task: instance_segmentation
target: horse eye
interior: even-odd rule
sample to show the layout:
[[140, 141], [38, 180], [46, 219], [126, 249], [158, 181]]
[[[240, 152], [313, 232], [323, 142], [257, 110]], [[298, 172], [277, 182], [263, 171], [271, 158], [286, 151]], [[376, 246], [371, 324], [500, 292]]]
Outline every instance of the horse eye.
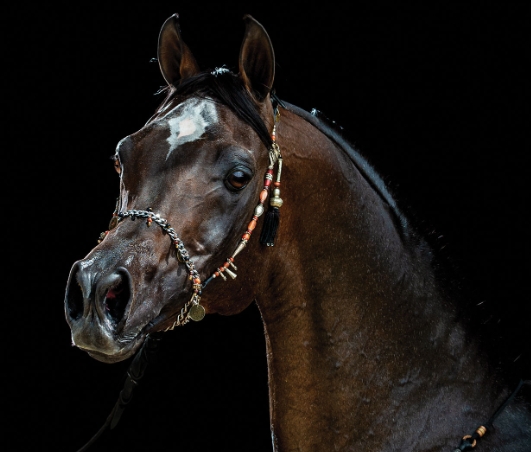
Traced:
[[237, 190], [241, 190], [247, 185], [251, 178], [250, 176], [240, 169], [236, 169], [227, 176], [226, 181], [230, 186], [230, 188]]
[[114, 167], [115, 171], [119, 174], [121, 174], [121, 166], [120, 162], [118, 158], [115, 158], [114, 161]]

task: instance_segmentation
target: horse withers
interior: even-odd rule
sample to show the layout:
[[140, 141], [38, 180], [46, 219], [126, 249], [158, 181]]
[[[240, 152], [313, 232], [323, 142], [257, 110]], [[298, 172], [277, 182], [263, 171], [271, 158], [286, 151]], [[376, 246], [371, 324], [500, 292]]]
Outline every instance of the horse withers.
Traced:
[[270, 38], [260, 23], [247, 14], [236, 74], [224, 68], [202, 72], [189, 48], [182, 39], [176, 14], [163, 24], [158, 41], [158, 62], [167, 86], [164, 101], [143, 128], [119, 141], [113, 161], [120, 180], [120, 194], [108, 231], [103, 232], [98, 245], [72, 267], [66, 291], [65, 312], [73, 344], [97, 360], [111, 364], [134, 356], [147, 338], [202, 319], [205, 314], [236, 315], [255, 301], [260, 311], [266, 338], [272, 436], [274, 451], [304, 450], [439, 451], [465, 450], [529, 452], [531, 439], [531, 410], [521, 393], [504, 404], [513, 389], [491, 368], [479, 340], [470, 335], [454, 303], [435, 273], [432, 251], [423, 238], [417, 234], [378, 175], [359, 153], [332, 127], [315, 112], [309, 113], [280, 99], [274, 94], [275, 58]]

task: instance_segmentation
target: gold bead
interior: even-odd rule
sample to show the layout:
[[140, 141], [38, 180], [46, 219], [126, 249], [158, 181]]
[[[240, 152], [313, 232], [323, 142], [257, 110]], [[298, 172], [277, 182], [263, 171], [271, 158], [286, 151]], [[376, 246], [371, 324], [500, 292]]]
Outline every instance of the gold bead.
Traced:
[[[476, 448], [475, 447], [477, 443], [475, 439], [473, 439], [471, 446], [472, 448]], [[473, 438], [470, 436], [472, 435], [466, 435], [461, 439], [465, 440]]]
[[273, 195], [270, 199], [270, 205], [274, 207], [281, 207], [283, 203], [283, 201], [280, 197], [280, 190], [279, 188], [275, 188], [273, 191]]

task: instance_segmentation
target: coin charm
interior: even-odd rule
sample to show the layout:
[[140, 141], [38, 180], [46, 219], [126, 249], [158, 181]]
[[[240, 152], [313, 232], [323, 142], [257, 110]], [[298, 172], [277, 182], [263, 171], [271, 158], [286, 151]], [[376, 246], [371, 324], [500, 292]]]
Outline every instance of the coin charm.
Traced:
[[194, 321], [199, 321], [203, 319], [205, 315], [205, 311], [204, 307], [199, 304], [194, 304], [190, 309], [189, 313], [189, 317]]

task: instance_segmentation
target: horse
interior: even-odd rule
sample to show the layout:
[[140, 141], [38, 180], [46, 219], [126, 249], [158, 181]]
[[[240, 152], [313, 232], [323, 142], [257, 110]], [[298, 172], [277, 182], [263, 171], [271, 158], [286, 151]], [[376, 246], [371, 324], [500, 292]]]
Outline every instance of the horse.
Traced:
[[450, 451], [529, 451], [531, 442], [531, 401], [521, 389], [529, 382], [522, 380], [515, 389], [493, 368], [479, 338], [472, 333], [466, 320], [438, 272], [434, 251], [403, 212], [383, 180], [347, 139], [318, 111], [308, 112], [279, 98], [274, 89], [275, 57], [272, 43], [264, 27], [250, 15], [244, 16], [245, 30], [239, 53], [237, 73], [223, 67], [203, 72], [181, 34], [177, 13], [165, 20], [158, 37], [157, 60], [166, 85], [164, 100], [141, 129], [119, 141], [112, 161], [119, 178], [120, 193], [108, 229], [101, 234], [97, 245], [83, 258], [73, 264], [67, 281], [64, 310], [73, 345], [100, 362], [115, 363], [134, 357], [132, 372], [119, 401], [122, 408], [145, 365], [145, 354], [164, 334], [213, 314], [236, 315], [255, 302], [262, 319], [266, 344], [272, 445], [273, 451]]

